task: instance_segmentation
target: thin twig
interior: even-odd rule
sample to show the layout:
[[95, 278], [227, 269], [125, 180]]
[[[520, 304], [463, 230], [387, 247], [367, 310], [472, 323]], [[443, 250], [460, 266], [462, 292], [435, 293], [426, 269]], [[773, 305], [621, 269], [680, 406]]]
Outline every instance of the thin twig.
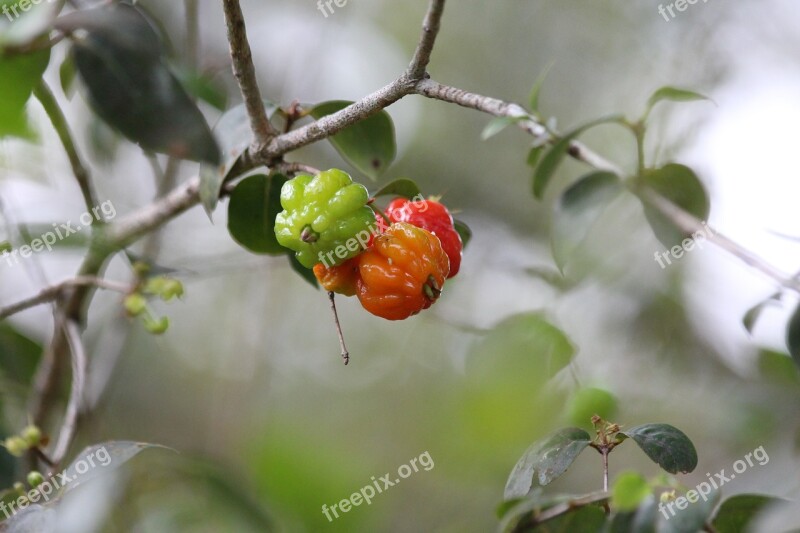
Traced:
[[341, 356], [345, 365], [349, 364], [349, 352], [346, 347], [335, 303], [335, 293], [329, 290], [328, 295], [332, 312], [341, 350]]
[[85, 384], [87, 361], [85, 349], [80, 335], [80, 327], [76, 321], [67, 318], [64, 324], [65, 334], [71, 351], [72, 369], [72, 385], [68, 404], [55, 449], [51, 457], [53, 463], [60, 464], [64, 458], [76, 434], [78, 421], [83, 405], [83, 397]]
[[702, 232], [708, 240], [727, 252], [739, 259], [749, 266], [761, 272], [787, 288], [800, 292], [800, 282], [793, 276], [787, 275], [755, 254], [719, 232], [708, 227], [708, 232], [701, 221], [652, 189], [642, 187], [632, 191], [646, 203], [653, 207], [670, 220], [678, 229], [687, 234]]
[[63, 294], [65, 290], [80, 286], [92, 286], [123, 293], [131, 292], [132, 286], [123, 283], [106, 280], [102, 278], [94, 276], [82, 276], [67, 280], [56, 285], [50, 286], [40, 291], [37, 295], [27, 298], [16, 303], [0, 309], [0, 320], [32, 307], [56, 300]]
[[239, 85], [250, 120], [255, 139], [255, 147], [261, 147], [266, 146], [270, 139], [277, 134], [267, 117], [265, 108], [257, 82], [251, 51], [247, 38], [244, 18], [238, 0], [223, 0], [223, 4], [228, 31], [228, 35], [233, 71]]
[[45, 81], [41, 80], [34, 90], [34, 94], [43, 107], [51, 122], [66, 152], [75, 178], [81, 191], [87, 210], [99, 205], [93, 187], [88, 169], [80, 156], [75, 142], [69, 128], [67, 120], [50, 88]]
[[444, 8], [445, 0], [430, 0], [429, 6], [422, 25], [422, 33], [411, 62], [405, 74], [411, 79], [416, 80], [422, 79], [426, 73], [426, 68], [430, 61], [432, 51], [439, 31]]

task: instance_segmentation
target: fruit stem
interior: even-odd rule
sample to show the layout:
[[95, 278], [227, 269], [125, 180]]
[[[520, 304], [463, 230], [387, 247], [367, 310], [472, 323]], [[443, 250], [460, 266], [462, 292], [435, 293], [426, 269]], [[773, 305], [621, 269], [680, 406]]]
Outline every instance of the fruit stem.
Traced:
[[333, 291], [329, 291], [328, 294], [333, 315], [336, 329], [339, 340], [341, 351], [341, 356], [345, 365], [349, 364], [349, 352], [346, 347], [335, 303], [335, 295]]

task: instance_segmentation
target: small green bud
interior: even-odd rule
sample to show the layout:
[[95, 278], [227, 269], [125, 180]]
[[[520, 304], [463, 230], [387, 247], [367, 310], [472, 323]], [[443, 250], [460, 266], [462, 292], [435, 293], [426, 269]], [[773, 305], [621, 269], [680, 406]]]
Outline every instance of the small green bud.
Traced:
[[140, 293], [132, 293], [125, 298], [124, 302], [124, 306], [127, 312], [131, 316], [137, 316], [141, 314], [146, 308], [147, 302], [146, 298]]
[[26, 441], [28, 447], [34, 447], [38, 446], [41, 442], [42, 437], [42, 433], [40, 429], [34, 425], [29, 425], [24, 428], [20, 434], [21, 438]]
[[18, 457], [22, 457], [29, 448], [28, 444], [22, 437], [18, 436], [12, 436], [5, 439], [3, 445], [12, 456]]
[[150, 334], [158, 335], [162, 334], [168, 330], [169, 324], [169, 320], [167, 317], [163, 317], [156, 319], [150, 316], [146, 316], [144, 319], [144, 326]]
[[26, 488], [23, 483], [19, 482], [15, 482], [13, 485], [13, 489], [16, 493], [21, 494], [25, 494], [26, 492]]
[[44, 477], [40, 472], [36, 471], [30, 471], [27, 476], [27, 482], [32, 488], [36, 488], [44, 482]]
[[661, 493], [660, 498], [660, 502], [663, 503], [668, 503], [674, 501], [676, 498], [676, 493], [675, 489], [670, 491], [666, 491]]
[[165, 301], [168, 301], [176, 297], [181, 298], [184, 293], [184, 288], [181, 282], [175, 279], [167, 279], [163, 286], [159, 296]]

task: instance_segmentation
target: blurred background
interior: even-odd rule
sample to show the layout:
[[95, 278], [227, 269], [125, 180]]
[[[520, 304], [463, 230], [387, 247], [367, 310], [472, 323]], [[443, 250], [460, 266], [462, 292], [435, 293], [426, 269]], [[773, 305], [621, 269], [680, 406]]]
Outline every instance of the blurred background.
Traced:
[[[439, 195], [474, 232], [459, 275], [433, 309], [398, 324], [368, 315], [353, 298], [337, 300], [352, 361], [343, 367], [326, 297], [292, 272], [284, 258], [258, 257], [240, 248], [227, 234], [225, 201], [209, 219], [199, 206], [166, 225], [160, 235], [158, 264], [176, 269], [187, 290], [183, 301], [156, 307], [172, 321], [168, 333], [156, 338], [124, 315], [119, 295], [101, 292], [94, 300], [85, 337], [92, 361], [88, 398], [97, 404], [73, 449], [110, 439], [160, 443], [181, 453], [147, 450], [121, 475], [125, 483], [88, 503], [112, 531], [257, 531], [264, 512], [280, 531], [492, 531], [507, 475], [531, 441], [570, 423], [566, 408], [577, 389], [595, 385], [618, 396], [615, 421], [625, 426], [661, 421], [682, 428], [698, 447], [699, 467], [681, 480], [690, 487], [763, 445], [771, 460], [726, 484], [724, 493], [757, 492], [800, 498], [800, 381], [786, 353], [783, 328], [797, 301], [793, 294], [766, 311], [750, 337], [741, 323], [745, 311], [777, 290], [776, 283], [711, 245], [694, 251], [664, 270], [652, 258], [665, 248], [653, 236], [636, 201], [621, 201], [605, 212], [562, 281], [552, 260], [549, 238], [552, 208], [560, 192], [588, 169], [566, 162], [543, 202], [533, 200], [526, 155], [532, 140], [514, 128], [481, 142], [486, 115], [411, 95], [389, 108], [397, 130], [398, 158], [378, 185], [401, 176], [415, 178], [427, 195]], [[697, 90], [714, 101], [658, 107], [648, 137], [649, 162], [680, 161], [696, 169], [712, 197], [710, 225], [790, 274], [800, 267], [795, 126], [800, 122], [800, 12], [791, 0], [701, 2], [665, 21], [655, 0], [634, 3], [623, 0], [449, 1], [429, 71], [436, 81], [523, 104], [538, 73], [552, 63], [540, 100], [542, 113], [564, 130], [611, 112], [638, 118], [651, 92], [666, 83]], [[242, 1], [263, 96], [279, 104], [358, 98], [388, 83], [403, 71], [416, 45], [425, 0], [350, 2], [325, 16], [311, 0]], [[29, 104], [39, 141], [0, 140], [0, 196], [10, 224], [48, 225], [77, 219], [84, 209], [63, 151], [37, 102]], [[92, 170], [100, 199], [113, 201], [118, 217], [151, 201], [156, 191], [151, 165], [138, 148], [116, 136], [90, 112], [79, 91], [69, 100], [57, 91]], [[178, 68], [195, 55], [233, 106], [241, 99], [230, 72], [221, 2], [201, 0], [199, 6], [199, 48], [186, 50], [186, 14], [181, 2], [140, 1], [162, 25]], [[4, 306], [74, 274], [82, 255], [78, 235], [55, 252], [37, 254], [23, 265], [0, 264], [0, 301]], [[426, 451], [435, 463], [330, 523], [322, 511]], [[513, 317], [536, 312], [563, 331], [576, 353], [572, 364], [549, 381], [542, 355], [565, 348], [555, 333], [533, 335]], [[586, 134], [585, 142], [629, 170], [635, 168], [635, 144], [623, 129], [608, 125]], [[586, 452], [551, 490], [581, 494], [602, 488], [600, 457]], [[52, 313], [42, 305], [5, 322], [31, 339], [45, 343], [52, 330]], [[367, 183], [325, 142], [289, 155], [318, 168], [341, 167]], [[631, 467], [652, 476], [659, 470], [631, 443], [611, 455], [611, 476]], [[24, 390], [3, 389], [6, 429], [25, 425]], [[118, 257], [107, 267], [108, 279], [130, 280], [130, 266]], [[47, 76], [57, 88], [63, 48], [55, 48]], [[181, 181], [197, 173], [196, 163], [181, 166]], [[221, 112], [203, 104], [210, 125]]]

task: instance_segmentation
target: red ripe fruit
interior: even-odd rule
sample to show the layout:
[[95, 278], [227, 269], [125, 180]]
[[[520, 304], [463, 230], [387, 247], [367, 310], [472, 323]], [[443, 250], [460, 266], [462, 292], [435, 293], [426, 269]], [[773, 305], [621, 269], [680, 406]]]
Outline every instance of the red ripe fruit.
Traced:
[[393, 222], [406, 222], [430, 232], [438, 237], [444, 250], [450, 260], [450, 270], [448, 278], [455, 276], [459, 272], [462, 252], [462, 242], [460, 236], [454, 227], [453, 219], [450, 213], [444, 205], [434, 200], [421, 200], [413, 201], [403, 198], [397, 198], [390, 203], [386, 210], [387, 217]]

